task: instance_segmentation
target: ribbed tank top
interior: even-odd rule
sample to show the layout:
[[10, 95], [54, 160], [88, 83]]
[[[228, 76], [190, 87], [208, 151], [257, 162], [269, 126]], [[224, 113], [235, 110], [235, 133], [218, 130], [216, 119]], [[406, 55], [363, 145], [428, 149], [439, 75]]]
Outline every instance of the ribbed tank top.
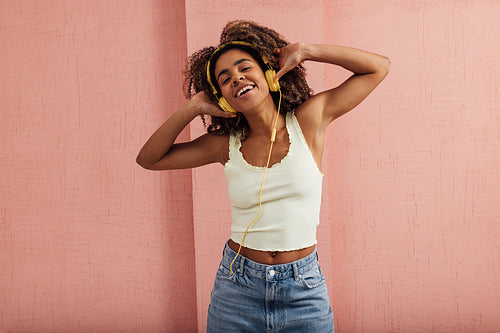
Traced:
[[[261, 215], [250, 228], [242, 245], [249, 248], [265, 251], [287, 251], [305, 248], [316, 244], [316, 232], [319, 221], [323, 175], [319, 169], [308, 146], [294, 112], [288, 112], [286, 116], [286, 128], [288, 132], [290, 144], [287, 155], [278, 163], [269, 168], [264, 184], [262, 194], [262, 210]], [[229, 159], [225, 165], [224, 170], [228, 185], [229, 196], [231, 201], [232, 231], [231, 240], [241, 244], [244, 232], [252, 220], [258, 215], [259, 207], [259, 190], [265, 168], [251, 165], [245, 160], [240, 150], [241, 146], [240, 135], [230, 135], [229, 142]], [[266, 150], [267, 146], [261, 148]]]

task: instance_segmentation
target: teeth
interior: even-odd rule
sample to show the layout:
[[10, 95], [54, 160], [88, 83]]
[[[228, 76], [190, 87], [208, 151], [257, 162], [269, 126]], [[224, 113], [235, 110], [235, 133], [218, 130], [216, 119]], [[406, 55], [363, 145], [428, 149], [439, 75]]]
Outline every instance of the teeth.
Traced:
[[237, 92], [237, 97], [239, 97], [244, 93], [249, 90], [253, 89], [253, 86], [246, 86], [244, 87]]

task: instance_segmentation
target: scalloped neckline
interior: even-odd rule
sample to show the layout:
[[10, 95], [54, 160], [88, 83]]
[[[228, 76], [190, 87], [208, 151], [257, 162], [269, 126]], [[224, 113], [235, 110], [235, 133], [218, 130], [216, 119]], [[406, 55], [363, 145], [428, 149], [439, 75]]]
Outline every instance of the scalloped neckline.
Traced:
[[[268, 168], [268, 170], [275, 169], [273, 168], [278, 168], [286, 163], [286, 162], [292, 154], [293, 147], [292, 143], [291, 132], [289, 128], [289, 123], [287, 117], [285, 117], [285, 122], [286, 126], [285, 127], [288, 134], [288, 139], [289, 143], [288, 150], [286, 154], [280, 161], [275, 163]], [[236, 150], [239, 157], [243, 164], [249, 168], [253, 170], [263, 171], [267, 168], [264, 166], [256, 166], [248, 162], [243, 155], [240, 149], [241, 149], [242, 144], [241, 140], [241, 136], [238, 136], [236, 143]]]

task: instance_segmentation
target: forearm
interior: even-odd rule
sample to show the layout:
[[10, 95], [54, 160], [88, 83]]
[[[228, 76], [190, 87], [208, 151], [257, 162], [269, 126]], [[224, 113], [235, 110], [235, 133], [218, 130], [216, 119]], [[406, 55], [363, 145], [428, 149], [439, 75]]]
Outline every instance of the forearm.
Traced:
[[175, 113], [157, 129], [144, 145], [140, 151], [136, 159], [136, 162], [143, 167], [147, 168], [159, 161], [167, 154], [174, 143], [177, 137], [180, 133], [195, 117], [199, 115], [199, 106], [192, 101], [188, 101], [184, 106]]
[[304, 62], [306, 60], [334, 64], [342, 67], [356, 74], [365, 74], [382, 73], [386, 74], [389, 70], [390, 60], [386, 57], [373, 53], [354, 48], [334, 45], [318, 44], [304, 44], [302, 45]]

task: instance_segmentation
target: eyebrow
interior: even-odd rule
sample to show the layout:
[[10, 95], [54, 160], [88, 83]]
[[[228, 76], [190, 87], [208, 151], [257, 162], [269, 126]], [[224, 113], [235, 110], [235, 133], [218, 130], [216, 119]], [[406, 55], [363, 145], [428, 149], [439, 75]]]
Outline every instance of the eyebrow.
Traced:
[[[250, 61], [251, 63], [251, 60], [246, 58], [243, 58], [238, 60], [232, 65], [235, 66], [236, 66], [245, 61]], [[228, 71], [228, 69], [225, 69], [221, 71], [217, 76], [217, 81], [219, 80], [220, 76], [227, 73]]]

